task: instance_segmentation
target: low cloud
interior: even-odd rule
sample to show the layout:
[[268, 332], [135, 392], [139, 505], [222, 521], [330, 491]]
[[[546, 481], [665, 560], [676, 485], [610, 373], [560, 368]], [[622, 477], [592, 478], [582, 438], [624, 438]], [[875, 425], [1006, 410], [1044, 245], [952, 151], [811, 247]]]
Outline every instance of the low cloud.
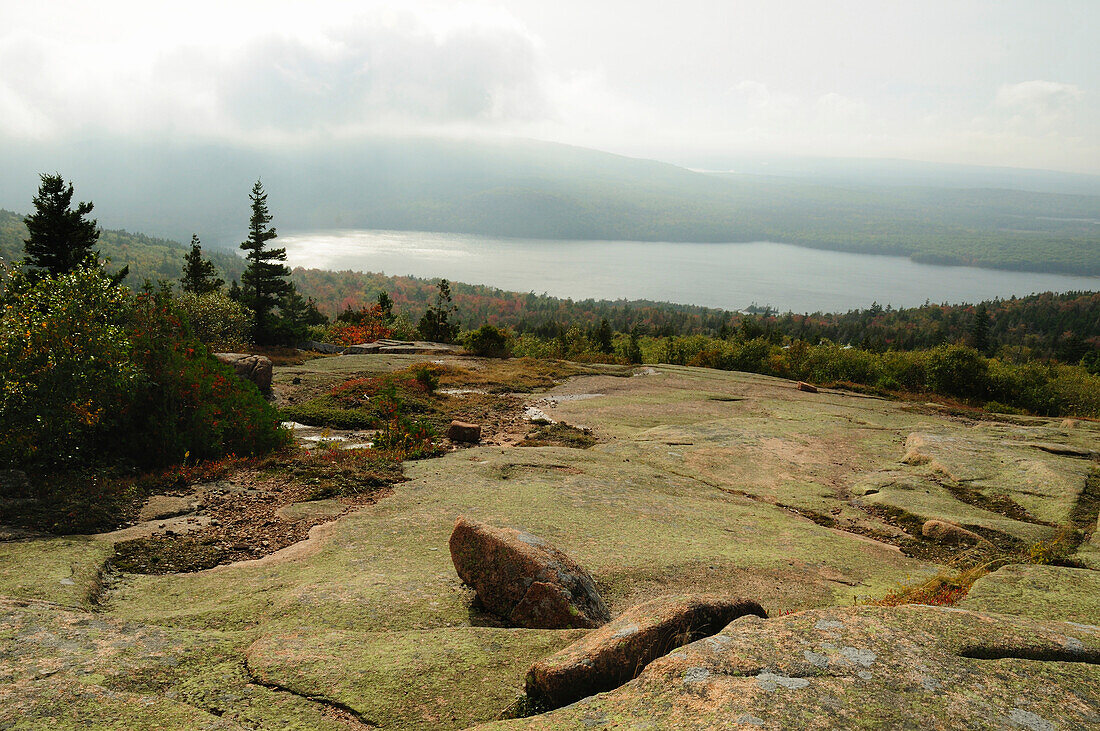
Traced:
[[492, 128], [552, 119], [557, 114], [551, 95], [555, 84], [541, 57], [537, 41], [519, 25], [493, 22], [457, 24], [447, 28], [429, 25], [413, 14], [361, 20], [347, 27], [310, 37], [260, 36], [235, 47], [180, 47], [152, 59], [122, 59], [28, 35], [10, 35], [0, 40], [0, 132], [9, 136], [45, 138], [87, 133], [161, 133], [236, 138], [323, 135], [384, 130], [414, 131], [421, 126], [473, 125]]
[[1004, 84], [997, 90], [996, 101], [997, 105], [1004, 108], [1045, 116], [1058, 116], [1068, 113], [1083, 96], [1083, 91], [1077, 86], [1073, 84], [1041, 80], [1034, 80], [1011, 84]]

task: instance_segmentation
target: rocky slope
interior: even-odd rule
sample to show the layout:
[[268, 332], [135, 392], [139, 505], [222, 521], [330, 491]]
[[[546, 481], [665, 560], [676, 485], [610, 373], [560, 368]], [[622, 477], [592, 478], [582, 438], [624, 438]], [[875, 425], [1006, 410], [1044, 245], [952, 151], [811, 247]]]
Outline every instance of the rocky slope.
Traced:
[[[111, 539], [100, 537], [37, 538], [0, 543], [0, 728], [463, 728], [493, 721], [518, 700], [528, 668], [585, 636], [586, 630], [514, 629], [482, 610], [454, 571], [447, 543], [457, 515], [514, 528], [548, 540], [591, 572], [613, 618], [642, 602], [674, 594], [720, 594], [756, 600], [772, 619], [738, 619], [716, 636], [694, 641], [651, 663], [634, 682], [546, 715], [500, 722], [503, 726], [552, 728], [657, 727], [956, 727], [1076, 728], [1099, 722], [1100, 549], [1084, 530], [1096, 524], [1098, 424], [1045, 419], [977, 420], [935, 407], [833, 392], [803, 393], [790, 382], [754, 375], [662, 366], [627, 377], [588, 374], [526, 399], [544, 415], [591, 429], [600, 442], [590, 449], [514, 446], [515, 441], [455, 450], [441, 458], [411, 463], [391, 495], [312, 530], [308, 540], [261, 559], [189, 574], [139, 575], [110, 572]], [[951, 563], [992, 567], [955, 608], [868, 606], [866, 602], [925, 580]], [[356, 369], [406, 366], [412, 356], [365, 355], [334, 358], [276, 370], [274, 387], [342, 378]], [[980, 536], [982, 544], [942, 544], [921, 535], [928, 519], [952, 522]]]

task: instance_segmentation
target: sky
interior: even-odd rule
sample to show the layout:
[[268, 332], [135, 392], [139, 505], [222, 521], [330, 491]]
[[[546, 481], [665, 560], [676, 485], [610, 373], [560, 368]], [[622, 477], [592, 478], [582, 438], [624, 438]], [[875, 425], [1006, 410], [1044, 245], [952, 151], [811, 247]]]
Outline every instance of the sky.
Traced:
[[904, 2], [889, 0], [542, 0], [435, 2], [378, 0], [122, 2], [0, 0], [0, 145], [128, 139], [226, 143], [245, 146], [315, 144], [375, 133], [528, 137], [677, 162], [752, 156], [878, 157], [1100, 173], [1100, 3], [1095, 0], [967, 0]]

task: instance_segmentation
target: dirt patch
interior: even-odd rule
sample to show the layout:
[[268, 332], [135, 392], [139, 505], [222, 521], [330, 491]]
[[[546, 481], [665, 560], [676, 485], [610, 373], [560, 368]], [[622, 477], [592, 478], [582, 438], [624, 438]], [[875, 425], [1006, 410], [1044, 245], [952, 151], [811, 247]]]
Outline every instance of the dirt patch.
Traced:
[[[367, 453], [333, 451], [270, 466], [266, 472], [250, 471], [238, 473], [228, 480], [207, 486], [202, 491], [202, 507], [199, 515], [205, 524], [186, 532], [175, 530], [166, 523], [161, 524], [162, 530], [152, 535], [116, 543], [113, 565], [121, 570], [133, 573], [156, 574], [190, 572], [271, 554], [307, 538], [311, 528], [365, 505], [372, 504], [391, 492], [390, 485], [403, 479], [399, 465], [378, 459]], [[325, 499], [325, 510], [294, 509], [292, 520], [286, 517], [289, 506]]]

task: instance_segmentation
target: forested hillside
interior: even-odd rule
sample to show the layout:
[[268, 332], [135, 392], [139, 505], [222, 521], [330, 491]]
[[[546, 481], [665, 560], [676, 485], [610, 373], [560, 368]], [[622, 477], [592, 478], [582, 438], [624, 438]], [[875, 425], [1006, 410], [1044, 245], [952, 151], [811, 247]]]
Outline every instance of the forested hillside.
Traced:
[[[179, 279], [187, 247], [178, 242], [123, 230], [102, 230], [97, 248], [101, 256], [111, 260], [110, 268], [113, 272], [129, 264], [130, 270], [125, 282], [132, 286], [139, 286], [147, 279], [154, 281], [162, 279], [171, 280]], [[0, 209], [0, 262], [10, 262], [24, 258], [23, 248], [27, 230], [23, 222], [23, 215]], [[209, 249], [204, 253], [213, 261], [227, 281], [238, 279], [244, 268], [244, 260], [225, 250]]]
[[629, 158], [565, 145], [519, 140], [491, 142], [379, 138], [320, 148], [306, 146], [274, 150], [171, 147], [98, 146], [37, 153], [34, 149], [0, 150], [0, 205], [19, 206], [43, 166], [65, 171], [83, 193], [97, 203], [105, 225], [123, 225], [184, 241], [195, 231], [207, 244], [231, 247], [242, 239], [247, 212], [246, 191], [257, 176], [263, 177], [281, 232], [357, 228], [433, 231], [551, 239], [734, 242], [767, 240], [842, 251], [908, 256], [918, 261], [1032, 271], [1100, 274], [1100, 197], [986, 188], [914, 187], [825, 183], [780, 176], [706, 174], [655, 161]]

